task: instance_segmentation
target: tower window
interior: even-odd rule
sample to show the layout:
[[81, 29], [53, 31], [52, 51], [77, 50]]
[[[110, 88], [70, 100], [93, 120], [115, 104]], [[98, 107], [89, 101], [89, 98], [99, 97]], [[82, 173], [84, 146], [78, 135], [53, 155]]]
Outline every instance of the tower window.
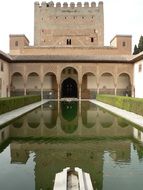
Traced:
[[126, 46], [126, 42], [124, 42], [123, 41], [122, 46]]
[[94, 42], [94, 38], [92, 36], [91, 38], [91, 42], [93, 43]]
[[15, 46], [18, 46], [18, 41], [15, 41]]
[[67, 45], [71, 45], [71, 39], [67, 39]]

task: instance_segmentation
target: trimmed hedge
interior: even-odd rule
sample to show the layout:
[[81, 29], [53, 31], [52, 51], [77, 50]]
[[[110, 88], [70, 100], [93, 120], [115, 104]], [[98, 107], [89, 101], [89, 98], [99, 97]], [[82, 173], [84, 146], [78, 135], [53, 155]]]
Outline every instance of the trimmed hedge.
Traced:
[[134, 98], [125, 96], [121, 96], [105, 95], [98, 95], [97, 94], [96, 99], [100, 101], [114, 106], [119, 108], [124, 109], [128, 111], [133, 112], [135, 113], [143, 116], [143, 99], [139, 98]]
[[39, 96], [17, 96], [17, 97], [1, 98], [0, 99], [0, 114], [5, 113], [18, 108], [22, 107], [27, 105], [41, 100], [41, 97]]

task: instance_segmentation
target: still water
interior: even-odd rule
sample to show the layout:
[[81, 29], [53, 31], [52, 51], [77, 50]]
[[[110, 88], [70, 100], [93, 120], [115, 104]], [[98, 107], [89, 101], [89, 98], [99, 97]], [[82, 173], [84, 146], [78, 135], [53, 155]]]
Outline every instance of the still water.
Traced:
[[82, 168], [84, 172], [90, 173], [94, 189], [101, 190], [143, 190], [143, 131], [135, 126], [120, 118], [119, 118], [89, 102], [60, 102], [59, 104], [56, 102], [50, 102], [16, 120], [7, 126], [0, 129], [0, 190], [52, 190], [56, 173], [61, 171], [66, 167], [78, 167]]

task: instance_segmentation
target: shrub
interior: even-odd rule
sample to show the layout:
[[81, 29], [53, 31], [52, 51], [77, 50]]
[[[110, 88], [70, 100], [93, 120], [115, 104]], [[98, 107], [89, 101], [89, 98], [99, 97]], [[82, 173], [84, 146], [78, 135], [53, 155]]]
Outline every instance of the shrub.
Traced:
[[27, 105], [41, 100], [41, 97], [39, 96], [17, 96], [17, 97], [1, 98], [0, 99], [0, 114], [5, 113], [18, 108], [22, 107]]
[[97, 95], [96, 99], [100, 101], [114, 106], [119, 108], [124, 109], [128, 111], [133, 112], [135, 113], [143, 116], [143, 99], [139, 98], [135, 98], [123, 96], [119, 96], [107, 95]]

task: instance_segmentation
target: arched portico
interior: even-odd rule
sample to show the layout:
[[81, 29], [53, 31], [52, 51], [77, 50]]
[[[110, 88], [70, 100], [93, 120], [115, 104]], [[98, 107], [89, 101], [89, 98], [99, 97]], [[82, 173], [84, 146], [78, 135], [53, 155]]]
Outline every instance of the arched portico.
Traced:
[[43, 85], [43, 97], [46, 98], [53, 98], [51, 99], [57, 98], [57, 94], [58, 88], [56, 76], [54, 73], [50, 72], [48, 74], [47, 72], [44, 76]]
[[41, 87], [40, 76], [35, 72], [33, 72], [29, 74], [27, 80], [27, 87], [26, 85], [27, 89], [27, 94], [30, 95], [28, 94], [33, 95], [40, 95], [41, 93]]
[[78, 92], [78, 75], [76, 69], [75, 69], [71, 67], [68, 67], [64, 69], [63, 70], [61, 74], [61, 83], [60, 94], [61, 98], [69, 98], [67, 97], [73, 98], [77, 98], [79, 97]]
[[11, 77], [11, 91], [10, 92], [11, 96], [17, 96], [24, 95], [24, 80], [22, 74], [18, 72], [15, 72]]
[[131, 80], [129, 74], [125, 73], [122, 73], [118, 76], [117, 81], [117, 95], [130, 96], [131, 96]]
[[115, 92], [115, 88], [114, 79], [112, 74], [107, 72], [108, 73], [103, 73], [100, 78], [99, 85], [99, 93], [102, 94], [113, 94], [114, 96]]
[[76, 81], [71, 78], [68, 78], [64, 80], [61, 85], [61, 98], [65, 98], [66, 96], [66, 98], [70, 97], [71, 99], [71, 97], [76, 98], [78, 97], [78, 89]]
[[[10, 78], [11, 84], [11, 92], [21, 91], [24, 95], [33, 94], [38, 94], [45, 98], [56, 98], [60, 99], [63, 95], [63, 91], [65, 92], [63, 85], [70, 83], [76, 88], [77, 93], [76, 97], [80, 99], [89, 98], [95, 98], [96, 93], [102, 94], [102, 93], [118, 95], [130, 95], [133, 90], [133, 79], [132, 70], [129, 65], [117, 64], [102, 64], [90, 63], [86, 64], [78, 63], [60, 63], [55, 64], [50, 64], [40, 63], [32, 64], [33, 67], [29, 68], [28, 64], [20, 65], [14, 69], [12, 73], [10, 73], [11, 79]], [[70, 97], [75, 97], [75, 93], [70, 95]], [[4, 84], [1, 82], [1, 86]], [[52, 91], [52, 96], [50, 95]]]
[[89, 72], [87, 73], [85, 73], [82, 78], [81, 93], [81, 98], [85, 99], [88, 98], [95, 98], [96, 94], [97, 86], [96, 77], [93, 73]]

